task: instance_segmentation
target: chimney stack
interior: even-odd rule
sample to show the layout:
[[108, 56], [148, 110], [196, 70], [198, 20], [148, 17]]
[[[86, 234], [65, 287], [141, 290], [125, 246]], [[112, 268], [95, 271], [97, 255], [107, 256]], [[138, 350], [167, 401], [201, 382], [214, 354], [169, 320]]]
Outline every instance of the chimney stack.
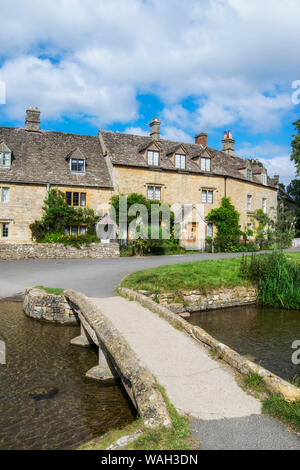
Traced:
[[160, 126], [161, 124], [158, 118], [156, 117], [155, 117], [150, 124], [150, 136], [151, 136], [153, 140], [160, 140]]
[[273, 181], [274, 180], [275, 185], [278, 187], [279, 185], [279, 176], [276, 172], [274, 175]]
[[233, 139], [232, 132], [229, 130], [227, 133], [225, 130], [224, 134], [224, 138], [222, 141], [222, 151], [230, 156], [234, 156], [234, 148], [235, 140]]
[[25, 127], [27, 131], [40, 131], [40, 112], [38, 108], [32, 109], [34, 108], [30, 107], [26, 110], [26, 116]]
[[195, 136], [195, 144], [202, 145], [200, 146], [207, 147], [207, 140], [208, 134], [203, 132]]

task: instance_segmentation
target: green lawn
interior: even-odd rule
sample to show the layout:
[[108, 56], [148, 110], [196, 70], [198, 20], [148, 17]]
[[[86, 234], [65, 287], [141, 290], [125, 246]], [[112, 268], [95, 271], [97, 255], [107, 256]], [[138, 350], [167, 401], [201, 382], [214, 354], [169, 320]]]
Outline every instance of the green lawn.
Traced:
[[239, 277], [239, 271], [241, 258], [226, 258], [228, 259], [192, 262], [174, 265], [163, 266], [133, 273], [125, 278], [121, 283], [121, 287], [143, 290], [158, 294], [168, 292], [174, 292], [182, 289], [187, 290], [193, 290], [200, 289], [204, 293], [209, 289], [223, 287], [232, 287], [240, 285], [249, 285], [249, 282]]
[[[241, 257], [237, 258], [231, 258], [216, 260], [208, 260], [184, 263], [183, 264], [163, 266], [145, 270], [134, 273], [126, 277], [121, 283], [121, 287], [130, 288], [136, 290], [146, 290], [154, 294], [170, 292], [175, 292], [179, 290], [194, 290], [199, 289], [204, 293], [210, 289], [217, 289], [221, 287], [231, 288], [237, 286], [248, 286], [249, 282], [239, 276], [239, 272]], [[288, 253], [289, 257], [300, 261], [300, 252], [295, 253]]]

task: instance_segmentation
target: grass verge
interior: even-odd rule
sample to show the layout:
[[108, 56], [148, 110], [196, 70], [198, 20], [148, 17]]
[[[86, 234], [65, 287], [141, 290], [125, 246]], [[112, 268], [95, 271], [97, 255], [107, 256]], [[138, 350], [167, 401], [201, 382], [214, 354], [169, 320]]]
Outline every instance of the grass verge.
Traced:
[[50, 288], [42, 286], [36, 286], [35, 288], [41, 289], [50, 294], [57, 295], [62, 295], [64, 291], [64, 289], [58, 288]]
[[163, 387], [159, 386], [161, 392], [166, 403], [172, 422], [172, 426], [168, 428], [162, 426], [154, 429], [145, 428], [140, 418], [130, 425], [121, 430], [116, 430], [109, 433], [101, 438], [90, 442], [80, 447], [80, 450], [105, 450], [112, 444], [122, 437], [132, 434], [139, 430], [144, 432], [137, 439], [121, 449], [123, 450], [189, 450], [195, 446], [195, 442], [192, 438], [188, 418], [179, 415], [173, 404], [169, 400]]
[[121, 287], [148, 291], [154, 294], [159, 294], [169, 292], [175, 292], [179, 290], [200, 290], [204, 293], [210, 289], [216, 289], [222, 287], [226, 287], [230, 288], [238, 286], [248, 286], [252, 284], [249, 281], [241, 278], [239, 274], [241, 258], [227, 258], [218, 260], [206, 260], [173, 265], [163, 266], [133, 273], [122, 280]]
[[295, 402], [291, 403], [284, 400], [280, 395], [276, 395], [274, 394], [269, 396], [269, 398], [263, 402], [263, 412], [279, 419], [283, 422], [287, 424], [293, 429], [297, 432], [300, 432], [300, 402]]

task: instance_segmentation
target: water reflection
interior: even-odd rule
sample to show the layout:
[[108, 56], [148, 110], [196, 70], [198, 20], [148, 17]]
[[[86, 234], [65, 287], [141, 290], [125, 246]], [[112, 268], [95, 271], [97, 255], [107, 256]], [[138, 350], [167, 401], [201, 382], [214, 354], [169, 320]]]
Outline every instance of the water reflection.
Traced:
[[280, 376], [288, 380], [292, 379], [296, 374], [300, 374], [300, 365], [297, 366], [292, 363], [292, 355], [293, 351], [292, 346], [293, 341], [300, 340], [300, 311], [281, 310], [256, 306], [249, 306], [247, 307], [240, 307], [193, 314], [189, 320], [192, 324], [200, 326], [219, 340], [234, 349], [242, 355], [246, 355], [251, 359]]

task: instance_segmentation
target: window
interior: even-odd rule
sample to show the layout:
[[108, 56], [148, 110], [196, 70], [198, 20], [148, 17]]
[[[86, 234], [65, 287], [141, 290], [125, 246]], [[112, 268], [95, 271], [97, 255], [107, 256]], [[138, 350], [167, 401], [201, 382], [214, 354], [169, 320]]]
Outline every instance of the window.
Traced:
[[247, 179], [248, 181], [252, 181], [252, 171], [249, 169], [247, 169]]
[[10, 168], [11, 164], [11, 154], [7, 152], [1, 152], [0, 155], [0, 168]]
[[265, 214], [267, 213], [267, 200], [268, 199], [264, 198], [262, 200], [262, 209]]
[[8, 203], [9, 201], [9, 197], [10, 189], [6, 187], [2, 187], [1, 189], [0, 187], [0, 202], [4, 203]]
[[148, 186], [148, 189], [147, 194], [148, 200], [153, 200], [160, 201], [161, 199], [161, 188], [159, 187], [152, 186]]
[[201, 170], [204, 171], [209, 171], [207, 172], [211, 171], [211, 159], [209, 158], [203, 158], [205, 157], [201, 158]]
[[189, 240], [195, 241], [197, 238], [197, 232], [198, 224], [195, 222], [191, 222], [193, 223], [189, 223], [188, 228], [188, 236]]
[[3, 223], [1, 224], [0, 225], [1, 231], [1, 235], [3, 238], [7, 238], [9, 235], [9, 224], [7, 223]]
[[66, 192], [66, 203], [70, 206], [77, 206], [86, 207], [86, 193], [74, 192]]
[[213, 191], [211, 190], [202, 190], [202, 203], [205, 204], [212, 204], [213, 202]]
[[71, 172], [76, 173], [85, 173], [85, 160], [79, 159], [72, 159], [71, 158], [70, 163]]
[[149, 150], [148, 153], [148, 164], [151, 166], [158, 166], [159, 164], [159, 152], [157, 151], [153, 151]]
[[212, 223], [208, 223], [207, 228], [207, 236], [209, 237], [213, 237], [213, 225]]
[[186, 167], [186, 155], [180, 154], [175, 154], [175, 167], [179, 169], [185, 169]]
[[266, 174], [262, 174], [262, 181], [264, 185], [267, 185], [267, 175]]
[[252, 208], [252, 195], [247, 195], [247, 212], [251, 212]]
[[65, 228], [65, 235], [70, 235], [74, 236], [85, 235], [86, 233], [86, 226], [69, 226]]

